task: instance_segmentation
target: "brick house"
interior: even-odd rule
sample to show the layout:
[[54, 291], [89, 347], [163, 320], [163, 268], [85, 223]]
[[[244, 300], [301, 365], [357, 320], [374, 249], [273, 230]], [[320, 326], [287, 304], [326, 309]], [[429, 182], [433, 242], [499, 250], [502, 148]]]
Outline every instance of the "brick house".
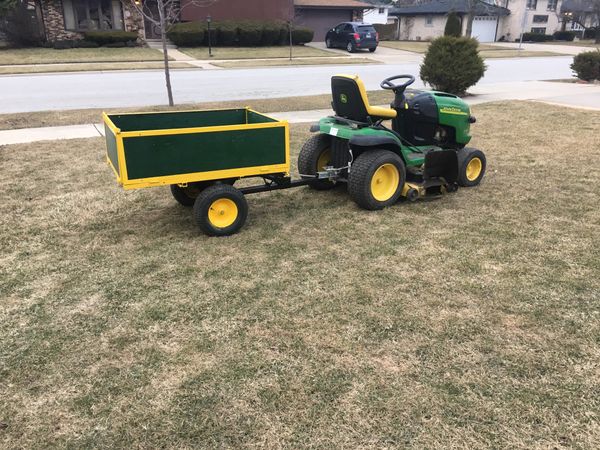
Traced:
[[46, 39], [51, 42], [69, 39], [82, 39], [84, 31], [109, 30], [137, 31], [141, 40], [145, 39], [144, 21], [133, 8], [129, 8], [118, 0], [36, 0], [35, 5], [38, 17]]

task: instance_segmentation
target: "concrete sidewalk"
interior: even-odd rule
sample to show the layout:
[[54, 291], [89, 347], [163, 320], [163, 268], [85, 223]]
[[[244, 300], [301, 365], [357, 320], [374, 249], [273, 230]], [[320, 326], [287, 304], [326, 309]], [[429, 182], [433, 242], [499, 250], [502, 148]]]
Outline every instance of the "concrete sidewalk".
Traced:
[[[465, 98], [466, 102], [472, 105], [495, 101], [522, 100], [532, 100], [562, 106], [587, 109], [600, 111], [600, 84], [587, 84], [533, 81], [493, 84], [475, 87], [470, 90], [471, 95]], [[0, 145], [7, 145], [49, 140], [88, 138], [103, 136], [104, 128], [103, 124], [84, 124], [76, 125], [5, 130], [0, 130]], [[270, 116], [293, 123], [299, 123], [316, 122], [322, 117], [333, 114], [330, 109], [315, 110], [276, 112], [268, 112]], [[240, 106], [245, 103], [241, 99]]]

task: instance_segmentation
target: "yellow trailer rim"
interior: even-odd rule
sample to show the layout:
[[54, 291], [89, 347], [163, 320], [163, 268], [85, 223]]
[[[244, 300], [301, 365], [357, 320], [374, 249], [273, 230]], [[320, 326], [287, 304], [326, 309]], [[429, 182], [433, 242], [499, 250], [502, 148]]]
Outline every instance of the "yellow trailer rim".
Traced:
[[481, 159], [477, 157], [473, 157], [468, 163], [466, 169], [466, 176], [469, 181], [475, 181], [480, 175], [483, 167]]
[[387, 201], [395, 194], [398, 189], [400, 178], [399, 172], [395, 165], [387, 163], [380, 166], [375, 172], [371, 180], [371, 195], [378, 201]]
[[210, 206], [208, 213], [209, 220], [212, 225], [218, 228], [225, 228], [232, 225], [235, 221], [238, 215], [238, 208], [233, 200], [226, 198], [222, 198], [214, 201]]

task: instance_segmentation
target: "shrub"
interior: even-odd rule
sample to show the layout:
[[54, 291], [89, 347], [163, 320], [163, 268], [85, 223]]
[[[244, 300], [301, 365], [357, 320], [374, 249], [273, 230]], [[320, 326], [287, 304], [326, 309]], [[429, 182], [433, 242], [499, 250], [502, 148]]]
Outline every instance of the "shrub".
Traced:
[[379, 34], [379, 40], [394, 40], [398, 37], [396, 36], [397, 28], [396, 24], [374, 24], [373, 26]]
[[553, 35], [554, 40], [561, 41], [573, 41], [575, 37], [575, 32], [571, 31], [556, 31]]
[[[211, 45], [212, 44], [223, 46], [235, 46], [238, 42], [238, 25], [234, 22], [227, 21], [225, 22], [220, 22], [215, 24], [216, 32], [216, 39], [213, 40], [214, 36], [213, 36], [211, 32]], [[211, 31], [212, 33], [212, 25], [211, 27]]]
[[484, 62], [478, 52], [478, 42], [473, 38], [444, 36], [433, 40], [426, 54], [420, 69], [420, 76], [423, 82], [430, 84], [434, 89], [458, 95], [465, 93], [467, 89], [477, 83], [483, 76], [486, 69]]
[[600, 80], [600, 50], [594, 50], [596, 51], [591, 51], [580, 53], [574, 57], [574, 60], [570, 67], [575, 73], [578, 78], [587, 81]]
[[582, 38], [585, 39], [596, 39], [600, 34], [600, 28], [588, 28], [584, 30]]
[[293, 45], [304, 44], [312, 41], [314, 36], [314, 31], [308, 28], [295, 28], [292, 32], [292, 41]]
[[99, 45], [106, 45], [118, 43], [123, 43], [124, 47], [126, 42], [133, 41], [137, 40], [138, 35], [136, 32], [116, 31], [90, 31], [84, 33], [85, 40], [95, 42]]
[[74, 47], [74, 41], [72, 40], [60, 40], [53, 42], [52, 48], [59, 50], [70, 49]]
[[204, 28], [200, 22], [189, 22], [187, 23], [180, 23], [176, 24], [168, 31], [167, 36], [176, 46], [200, 46], [203, 44], [205, 36]]
[[75, 46], [79, 48], [95, 48], [99, 47], [98, 43], [93, 41], [85, 40], [86, 39], [82, 40], [75, 41], [73, 46], [75, 47]]
[[239, 33], [239, 44], [243, 46], [257, 46], [261, 45], [263, 30], [262, 25], [256, 22], [244, 21], [245, 22], [240, 22], [238, 31]]
[[267, 22], [263, 24], [262, 31], [261, 45], [266, 46], [279, 45], [280, 43], [281, 30], [282, 30], [284, 26], [277, 22]]
[[[549, 41], [553, 40], [553, 36], [539, 33], [523, 33], [522, 38], [523, 41], [534, 42], [542, 42]], [[519, 39], [516, 40], [519, 41]]]
[[462, 33], [461, 26], [461, 22], [458, 16], [455, 11], [451, 11], [448, 15], [444, 31], [444, 35], [449, 36], [460, 37]]

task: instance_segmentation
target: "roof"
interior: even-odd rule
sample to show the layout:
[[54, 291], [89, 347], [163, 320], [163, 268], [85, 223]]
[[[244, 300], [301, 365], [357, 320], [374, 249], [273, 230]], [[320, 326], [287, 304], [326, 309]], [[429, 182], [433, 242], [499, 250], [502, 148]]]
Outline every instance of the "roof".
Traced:
[[[467, 14], [469, 9], [468, 0], [431, 0], [433, 1], [414, 5], [399, 7], [394, 7], [390, 9], [389, 14], [397, 16], [406, 15], [439, 15], [446, 14], [453, 10], [457, 13]], [[482, 1], [478, 1], [475, 10], [475, 15], [482, 16], [482, 15], [501, 16], [505, 16], [510, 14], [510, 10], [506, 8], [493, 5]]]
[[294, 0], [294, 6], [298, 7], [315, 8], [333, 8], [340, 9], [338, 8], [359, 9], [372, 9], [374, 6], [371, 4], [363, 2], [356, 0]]

